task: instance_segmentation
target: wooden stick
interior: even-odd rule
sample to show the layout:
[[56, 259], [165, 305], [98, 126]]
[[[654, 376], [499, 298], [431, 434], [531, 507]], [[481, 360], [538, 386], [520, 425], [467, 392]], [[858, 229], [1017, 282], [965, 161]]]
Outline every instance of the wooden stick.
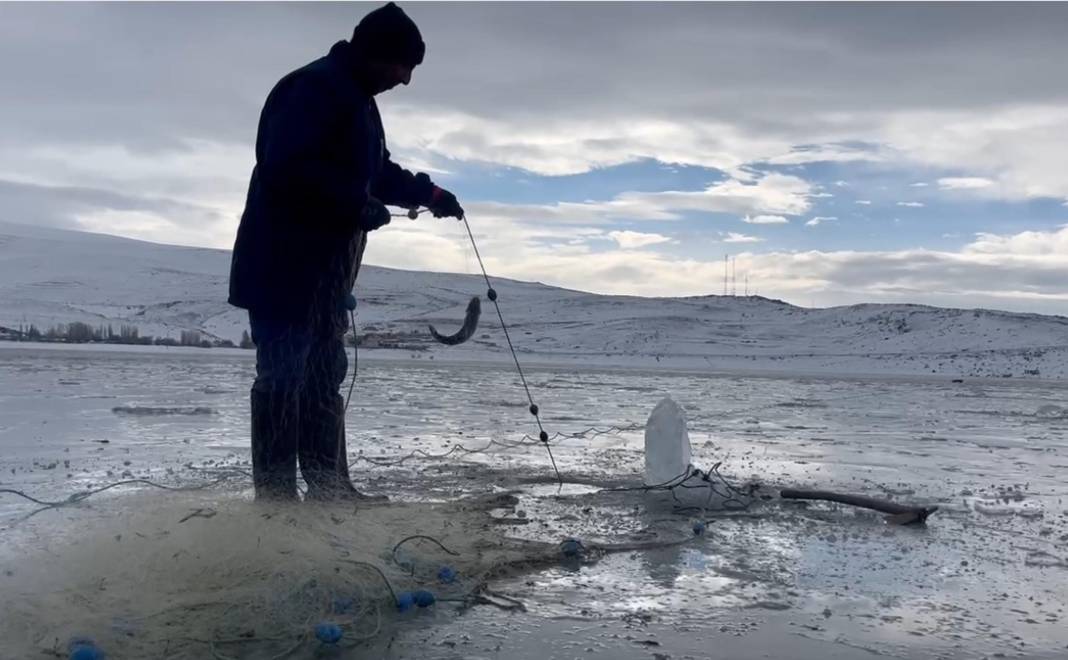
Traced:
[[784, 489], [779, 492], [782, 499], [809, 500], [819, 500], [835, 502], [879, 511], [892, 516], [891, 522], [898, 524], [921, 524], [925, 522], [928, 516], [937, 511], [938, 507], [923, 507], [896, 503], [864, 496], [843, 494], [819, 490]]

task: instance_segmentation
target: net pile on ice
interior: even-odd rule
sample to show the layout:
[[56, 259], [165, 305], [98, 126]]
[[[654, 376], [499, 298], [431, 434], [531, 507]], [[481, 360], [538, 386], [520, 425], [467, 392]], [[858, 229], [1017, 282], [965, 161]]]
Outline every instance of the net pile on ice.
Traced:
[[[26, 535], [32, 528], [21, 528], [22, 538], [0, 567], [0, 639], [5, 640], [0, 657], [67, 657], [72, 644], [88, 639], [112, 658], [268, 658], [306, 655], [322, 644], [357, 646], [381, 636], [404, 611], [428, 605], [430, 600], [466, 599], [477, 592], [488, 574], [542, 552], [545, 547], [505, 539], [488, 514], [501, 498], [475, 499], [446, 504], [396, 503], [369, 505], [262, 505], [234, 495], [199, 493], [136, 494], [97, 500], [92, 507], [47, 512], [47, 536]], [[411, 538], [394, 551], [395, 544], [414, 534], [431, 538]]]

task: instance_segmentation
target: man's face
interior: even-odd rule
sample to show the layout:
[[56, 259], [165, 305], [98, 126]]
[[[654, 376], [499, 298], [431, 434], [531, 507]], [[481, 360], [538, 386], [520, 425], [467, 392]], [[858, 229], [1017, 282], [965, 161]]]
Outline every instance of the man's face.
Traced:
[[414, 67], [404, 64], [382, 61], [373, 61], [368, 63], [369, 82], [370, 82], [372, 96], [389, 90], [400, 84], [406, 85], [410, 83]]

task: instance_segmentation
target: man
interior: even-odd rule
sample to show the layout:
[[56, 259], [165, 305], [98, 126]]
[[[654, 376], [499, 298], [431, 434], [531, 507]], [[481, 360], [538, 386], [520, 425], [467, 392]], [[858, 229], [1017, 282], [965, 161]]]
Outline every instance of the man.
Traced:
[[424, 60], [425, 47], [417, 26], [392, 2], [368, 14], [356, 27], [351, 40], [335, 44], [329, 54], [284, 77], [269, 94], [259, 121], [255, 165], [234, 248], [230, 279], [230, 303], [249, 310], [252, 339], [257, 348], [256, 378], [251, 391], [253, 472], [257, 499], [297, 499], [297, 457], [310, 499], [365, 498], [350, 482], [345, 449], [344, 401], [338, 390], [348, 367], [343, 341], [351, 295], [369, 233], [389, 223], [391, 215], [385, 204], [404, 206], [427, 205], [436, 217], [462, 217], [463, 211], [454, 195], [434, 185], [426, 174], [412, 174], [391, 161], [374, 97], [400, 84], [409, 84], [413, 69]]

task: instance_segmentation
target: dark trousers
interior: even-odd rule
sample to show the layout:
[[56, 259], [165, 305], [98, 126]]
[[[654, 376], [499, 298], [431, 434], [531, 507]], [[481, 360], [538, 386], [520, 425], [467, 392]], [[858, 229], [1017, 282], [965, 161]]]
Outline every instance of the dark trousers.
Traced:
[[324, 329], [312, 325], [262, 318], [250, 313], [251, 337], [256, 346], [256, 377], [251, 391], [253, 471], [257, 497], [291, 499], [296, 497], [296, 471], [298, 460], [301, 474], [308, 485], [308, 497], [329, 497], [352, 488], [349, 476], [345, 443], [344, 404], [339, 388], [345, 379], [348, 363], [343, 337], [348, 325], [343, 315]]

